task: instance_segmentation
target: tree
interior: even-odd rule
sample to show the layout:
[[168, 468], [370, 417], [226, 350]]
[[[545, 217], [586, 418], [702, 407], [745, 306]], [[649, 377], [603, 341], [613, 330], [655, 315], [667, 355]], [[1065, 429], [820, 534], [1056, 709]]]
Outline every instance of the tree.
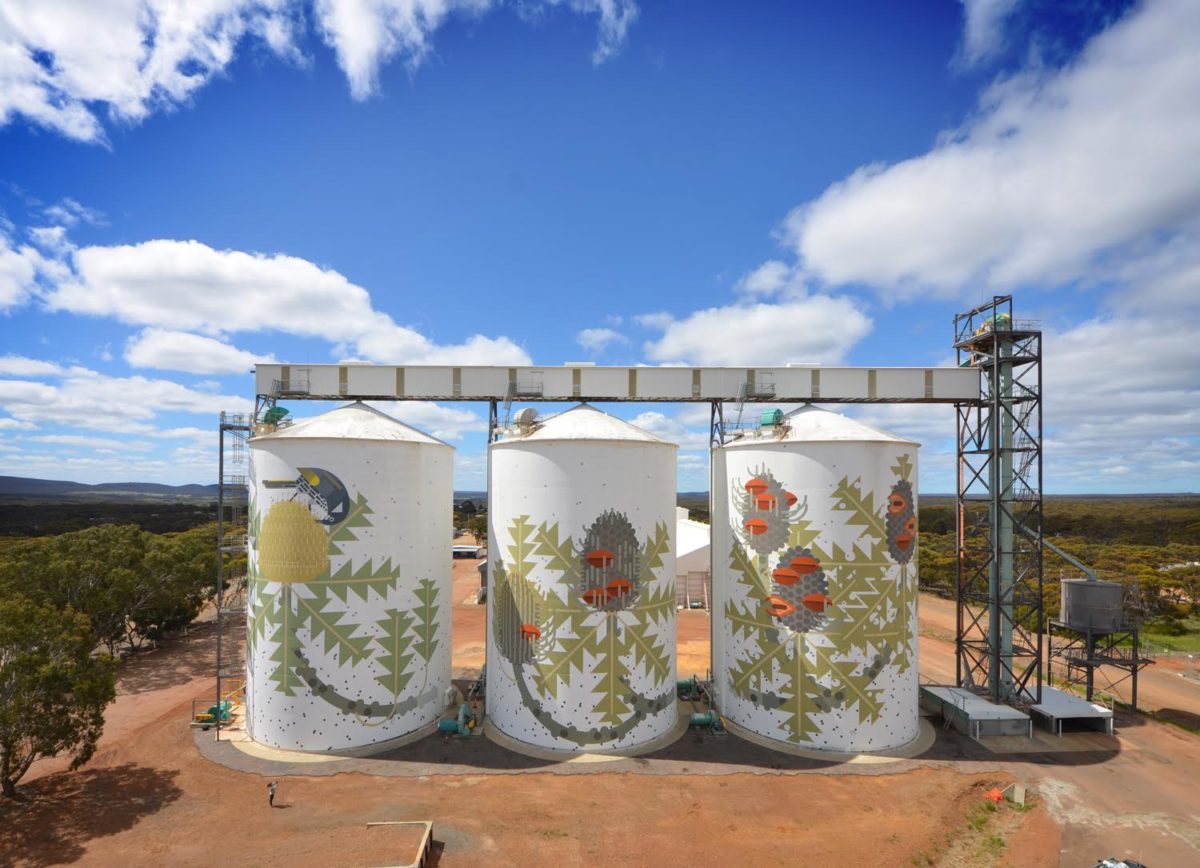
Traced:
[[211, 527], [183, 533], [153, 536], [148, 541], [141, 571], [144, 583], [150, 592], [137, 608], [129, 609], [126, 625], [126, 638], [131, 648], [137, 647], [144, 638], [156, 641], [168, 632], [191, 623], [214, 591], [215, 559]]
[[115, 697], [116, 661], [108, 655], [93, 656], [96, 640], [87, 617], [71, 610], [59, 611], [50, 606], [37, 604], [22, 595], [7, 595], [0, 600], [0, 789], [6, 797], [16, 796], [16, 785], [37, 758], [72, 753], [71, 770], [77, 769], [91, 758], [102, 730], [104, 709]]
[[71, 608], [88, 616], [94, 635], [112, 654], [118, 641], [125, 640], [132, 650], [146, 638], [157, 639], [163, 632], [190, 622], [213, 590], [216, 561], [212, 525], [177, 534], [152, 535], [133, 526], [103, 525], [15, 547], [0, 556], [0, 593], [20, 593], [36, 601], [62, 609]]
[[467, 521], [466, 528], [473, 536], [477, 544], [486, 546], [488, 537], [488, 520], [486, 515], [475, 515]]
[[1, 569], [0, 586], [7, 586], [38, 602], [86, 614], [96, 639], [112, 653], [116, 643], [124, 637], [127, 616], [150, 591], [139, 581], [148, 536], [135, 526], [102, 525], [23, 546], [10, 553]]

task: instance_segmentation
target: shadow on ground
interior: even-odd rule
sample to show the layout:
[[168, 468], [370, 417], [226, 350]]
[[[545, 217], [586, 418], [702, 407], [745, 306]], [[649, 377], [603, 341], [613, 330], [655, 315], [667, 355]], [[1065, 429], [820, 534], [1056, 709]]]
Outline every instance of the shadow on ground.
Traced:
[[696, 773], [704, 774], [818, 772], [830, 774], [880, 774], [900, 772], [927, 763], [970, 761], [993, 763], [1015, 762], [1040, 764], [1089, 765], [1111, 761], [1121, 752], [1117, 740], [1097, 733], [1095, 751], [1072, 746], [1070, 752], [1053, 750], [1004, 753], [988, 748], [952, 730], [938, 730], [935, 741], [921, 756], [874, 764], [790, 755], [769, 749], [731, 735], [693, 729], [663, 749], [639, 757], [617, 757], [595, 762], [572, 762], [532, 758], [507, 750], [479, 734], [463, 738], [433, 735], [397, 749], [369, 757], [318, 763], [294, 763], [267, 759], [243, 753], [227, 742], [215, 744], [210, 737], [197, 736], [196, 744], [202, 755], [220, 764], [246, 772], [269, 775], [327, 775], [351, 772], [387, 776], [451, 775], [544, 772], [559, 774], [635, 773], [668, 775]]
[[1173, 708], [1161, 708], [1149, 714], [1153, 719], [1177, 725], [1196, 733], [1200, 733], [1200, 715], [1189, 711]]
[[119, 693], [134, 694], [164, 689], [186, 683], [195, 678], [212, 675], [216, 632], [214, 622], [199, 622], [191, 625], [186, 633], [163, 640], [159, 648], [135, 653], [121, 667], [118, 685]]
[[0, 865], [46, 866], [74, 862], [84, 857], [88, 840], [125, 831], [179, 798], [183, 792], [174, 782], [177, 772], [126, 764], [121, 766], [55, 774], [19, 787], [17, 799], [0, 799]]

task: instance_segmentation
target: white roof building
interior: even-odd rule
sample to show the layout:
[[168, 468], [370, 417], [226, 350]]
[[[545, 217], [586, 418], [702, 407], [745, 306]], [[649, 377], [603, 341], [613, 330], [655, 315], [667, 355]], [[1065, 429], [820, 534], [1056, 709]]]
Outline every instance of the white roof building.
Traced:
[[677, 605], [690, 608], [691, 604], [698, 601], [708, 608], [711, 590], [710, 555], [711, 530], [709, 525], [690, 519], [688, 510], [683, 507], [676, 507], [676, 583]]

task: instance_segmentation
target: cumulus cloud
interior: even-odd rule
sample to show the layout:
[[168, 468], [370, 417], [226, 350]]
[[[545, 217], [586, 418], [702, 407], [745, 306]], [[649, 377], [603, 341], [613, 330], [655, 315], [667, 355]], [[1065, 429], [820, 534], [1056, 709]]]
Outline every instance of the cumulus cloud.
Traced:
[[[19, 117], [79, 141], [104, 141], [104, 114], [119, 122], [138, 122], [154, 111], [179, 106], [229, 66], [246, 41], [255, 41], [286, 61], [304, 62], [299, 42], [310, 15], [321, 37], [334, 51], [355, 99], [365, 99], [376, 90], [379, 70], [389, 59], [401, 58], [414, 70], [431, 54], [433, 33], [452, 15], [477, 16], [500, 4], [494, 0], [315, 0], [311, 5], [301, 0], [85, 0], [9, 0], [0, 6], [0, 126]], [[598, 39], [592, 61], [600, 64], [620, 50], [639, 11], [633, 0], [531, 0], [522, 10], [560, 6], [598, 19]], [[66, 208], [67, 217], [88, 219]]]
[[[368, 292], [335, 270], [322, 268], [302, 258], [214, 249], [196, 241], [155, 240], [133, 245], [84, 247], [71, 253], [72, 275], [60, 280], [45, 298], [49, 309], [85, 315], [112, 317], [127, 324], [171, 331], [197, 332], [213, 337], [228, 333], [276, 330], [304, 337], [322, 338], [372, 361], [383, 363], [430, 364], [530, 364], [528, 353], [508, 339], [473, 335], [460, 344], [439, 345], [374, 308]], [[229, 351], [217, 349], [219, 342], [190, 341], [191, 345], [209, 354], [220, 353], [223, 360], [232, 364]], [[163, 342], [151, 332], [151, 348]]]
[[258, 356], [213, 338], [178, 331], [150, 328], [142, 331], [127, 342], [124, 359], [133, 367], [173, 370], [210, 374], [248, 372], [257, 361], [274, 361], [271, 356]]
[[576, 336], [576, 341], [583, 349], [595, 352], [602, 352], [610, 345], [616, 343], [625, 344], [629, 342], [627, 337], [614, 329], [603, 327], [583, 329]]
[[651, 360], [706, 365], [778, 365], [803, 362], [839, 363], [850, 348], [869, 333], [873, 323], [849, 298], [819, 295], [784, 303], [736, 305], [700, 310], [681, 320], [671, 320], [664, 324], [661, 338], [645, 345], [645, 353]]
[[827, 189], [817, 200], [793, 211], [783, 230], [806, 272], [831, 284], [861, 282], [907, 296], [934, 289], [951, 296], [966, 287], [1001, 289], [1069, 280], [1118, 247], [1175, 232], [1200, 209], [1200, 173], [1195, 170], [1195, 155], [1200, 152], [1200, 56], [1194, 35], [1200, 31], [1200, 5], [1190, 0], [1150, 0], [1092, 39], [1073, 63], [1059, 70], [1032, 70], [1000, 82], [983, 93], [977, 114], [960, 128], [944, 134], [929, 153], [892, 165], [868, 165]]

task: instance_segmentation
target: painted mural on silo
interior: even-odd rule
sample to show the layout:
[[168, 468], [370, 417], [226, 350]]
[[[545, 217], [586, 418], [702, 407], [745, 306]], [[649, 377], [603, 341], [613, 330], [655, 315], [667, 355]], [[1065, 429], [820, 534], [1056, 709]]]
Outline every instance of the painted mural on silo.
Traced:
[[819, 408], [805, 407], [787, 416], [781, 425], [750, 432], [714, 451], [714, 583], [713, 660], [720, 711], [733, 726], [787, 745], [844, 752], [870, 752], [903, 746], [917, 737], [919, 729], [917, 659], [917, 444]]
[[572, 752], [634, 749], [673, 732], [678, 718], [675, 696], [675, 574], [672, 535], [675, 513], [675, 446], [584, 404], [492, 445], [490, 463], [487, 711], [489, 724], [511, 738], [529, 745]]
[[359, 751], [381, 746], [434, 724], [443, 709], [450, 680], [450, 609], [453, 448], [359, 402], [251, 439], [247, 627], [247, 731], [253, 740], [278, 748], [309, 751]]

